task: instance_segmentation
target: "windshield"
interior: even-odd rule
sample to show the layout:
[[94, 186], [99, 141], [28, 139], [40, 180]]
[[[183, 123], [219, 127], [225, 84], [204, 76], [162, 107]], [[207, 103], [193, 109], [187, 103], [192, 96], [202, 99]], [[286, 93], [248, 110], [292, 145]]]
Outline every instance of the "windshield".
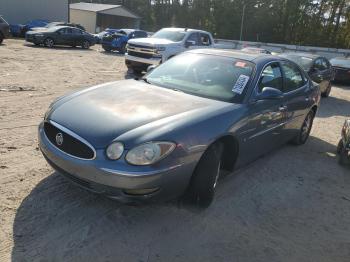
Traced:
[[175, 42], [179, 42], [183, 40], [186, 34], [186, 32], [184, 31], [176, 31], [167, 29], [163, 29], [157, 32], [153, 35], [152, 34], [152, 38], [165, 39]]
[[240, 103], [243, 101], [254, 67], [253, 63], [243, 60], [232, 58], [201, 54], [184, 53], [169, 60], [165, 63], [156, 68], [144, 78], [151, 84], [203, 97], [227, 102]]
[[330, 62], [332, 65], [333, 66], [338, 66], [348, 68], [350, 68], [350, 59], [342, 58], [334, 58], [330, 60]]
[[296, 55], [289, 54], [287, 55], [282, 55], [284, 54], [280, 55], [280, 56], [288, 59], [294, 62], [300, 66], [303, 69], [307, 72], [311, 69], [313, 63], [313, 59], [308, 57]]

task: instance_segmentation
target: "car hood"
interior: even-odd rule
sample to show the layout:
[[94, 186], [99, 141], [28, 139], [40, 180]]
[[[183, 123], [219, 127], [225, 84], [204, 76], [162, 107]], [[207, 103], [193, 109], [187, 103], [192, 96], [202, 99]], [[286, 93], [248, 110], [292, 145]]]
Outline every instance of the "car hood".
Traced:
[[155, 86], [134, 80], [125, 80], [111, 83], [72, 94], [56, 102], [48, 116], [49, 119], [67, 128], [87, 140], [97, 148], [104, 148], [115, 139], [125, 133], [142, 126], [162, 119], [195, 111], [205, 112], [211, 107], [212, 110], [219, 109], [228, 105], [228, 103], [203, 98]]
[[132, 44], [148, 46], [154, 46], [165, 45], [177, 43], [170, 40], [165, 39], [153, 38], [137, 38], [139, 39], [135, 39], [129, 40], [129, 43]]

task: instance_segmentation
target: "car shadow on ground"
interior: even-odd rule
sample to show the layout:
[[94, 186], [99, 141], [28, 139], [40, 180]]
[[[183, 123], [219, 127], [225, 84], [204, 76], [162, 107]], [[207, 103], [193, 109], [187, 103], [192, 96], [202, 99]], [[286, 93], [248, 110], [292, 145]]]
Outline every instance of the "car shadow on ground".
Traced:
[[341, 89], [350, 90], [349, 83], [350, 85], [350, 83], [340, 82], [335, 82], [331, 84], [333, 85], [331, 86], [336, 86], [336, 87]]
[[324, 118], [335, 116], [350, 117], [350, 105], [349, 101], [340, 98], [334, 97], [333, 98], [332, 94], [327, 98], [322, 98], [321, 103], [321, 110], [318, 111], [317, 116], [317, 117]]
[[90, 49], [85, 49], [78, 46], [74, 47], [68, 46], [55, 46], [51, 48], [46, 47], [42, 45], [36, 45], [27, 43], [23, 44], [28, 47], [35, 48], [40, 48], [50, 50], [74, 50], [89, 51], [93, 51], [93, 49], [89, 48]]
[[[258, 160], [247, 167], [221, 180], [215, 201], [209, 209], [201, 211], [178, 205], [176, 201], [142, 206], [128, 206], [88, 192], [70, 183], [55, 172], [41, 181], [22, 202], [16, 213], [13, 228], [13, 242], [12, 261], [213, 261], [228, 261], [235, 257], [239, 257], [241, 261], [295, 261], [302, 257], [322, 258], [332, 260], [332, 255], [327, 252], [336, 248], [338, 256], [348, 255], [348, 246], [342, 243], [342, 236], [348, 234], [349, 201], [342, 200], [344, 188], [350, 188], [350, 176], [336, 163], [335, 146], [317, 138], [311, 137], [307, 144], [301, 147], [285, 146]], [[343, 232], [338, 239], [336, 234], [332, 234], [332, 243], [329, 242], [329, 232], [339, 232], [335, 230]], [[323, 195], [321, 188], [328, 193]], [[336, 216], [341, 212], [341, 218]]]
[[112, 56], [123, 57], [126, 55], [121, 53], [120, 53], [116, 51], [106, 51], [102, 49], [100, 52], [100, 53], [108, 56]]

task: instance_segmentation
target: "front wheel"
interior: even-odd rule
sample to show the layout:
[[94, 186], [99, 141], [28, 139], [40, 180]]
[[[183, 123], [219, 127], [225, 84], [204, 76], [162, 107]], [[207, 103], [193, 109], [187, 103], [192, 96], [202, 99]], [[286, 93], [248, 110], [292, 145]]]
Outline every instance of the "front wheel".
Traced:
[[84, 49], [89, 49], [90, 47], [90, 42], [86, 40], [82, 43], [82, 46], [80, 46]]
[[296, 136], [292, 142], [296, 145], [302, 145], [306, 143], [307, 139], [308, 139], [313, 125], [313, 121], [315, 116], [315, 112], [312, 110], [311, 110], [306, 117], [304, 121], [297, 137]]
[[0, 43], [1, 45], [4, 39], [3, 35], [0, 33]]
[[221, 158], [223, 150], [223, 147], [221, 143], [217, 143], [210, 146], [204, 154], [198, 163], [196, 168], [193, 174], [188, 193], [191, 201], [197, 206], [203, 208], [208, 208], [213, 201], [217, 184], [220, 175], [221, 163]]

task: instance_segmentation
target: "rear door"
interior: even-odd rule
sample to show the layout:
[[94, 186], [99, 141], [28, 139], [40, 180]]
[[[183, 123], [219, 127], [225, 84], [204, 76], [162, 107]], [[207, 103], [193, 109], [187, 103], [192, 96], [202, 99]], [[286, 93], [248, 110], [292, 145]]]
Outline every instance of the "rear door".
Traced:
[[328, 85], [327, 76], [327, 67], [324, 62], [323, 57], [322, 59], [321, 57], [316, 59], [312, 68], [310, 75], [313, 81], [317, 82], [320, 86], [320, 88], [322, 92], [325, 91]]
[[84, 34], [85, 33], [81, 30], [77, 28], [73, 28], [72, 31], [71, 41], [72, 43], [70, 44], [77, 46], [82, 44], [85, 39]]
[[307, 77], [302, 73], [301, 69], [293, 63], [286, 61], [281, 62], [284, 79], [283, 91], [284, 93], [285, 119], [285, 123], [283, 129], [283, 140], [288, 141], [297, 135], [307, 114], [310, 107], [311, 100], [310, 99], [311, 91], [309, 87], [309, 81]]
[[60, 39], [60, 44], [67, 45], [73, 45], [74, 43], [72, 28], [65, 28], [60, 31], [62, 32], [60, 36], [61, 40]]

